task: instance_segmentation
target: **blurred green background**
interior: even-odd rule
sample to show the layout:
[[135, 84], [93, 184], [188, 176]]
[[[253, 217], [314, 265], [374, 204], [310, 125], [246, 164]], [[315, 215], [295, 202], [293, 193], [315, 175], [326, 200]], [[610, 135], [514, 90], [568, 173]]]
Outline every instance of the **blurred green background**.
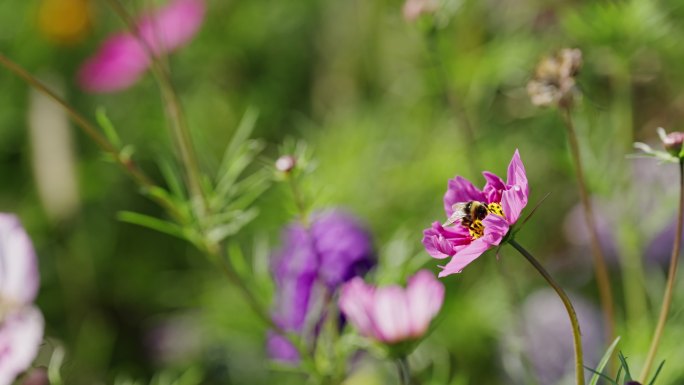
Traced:
[[[566, 289], [596, 311], [598, 302], [582, 221], [568, 217], [579, 200], [562, 121], [555, 109], [538, 109], [530, 104], [525, 88], [540, 58], [562, 47], [580, 47], [585, 61], [578, 80], [583, 96], [574, 113], [590, 185], [600, 214], [606, 249], [612, 250], [611, 274], [616, 295], [622, 349], [635, 369], [641, 367], [655, 322], [665, 279], [665, 266], [645, 257], [649, 242], [672, 222], [676, 208], [676, 167], [627, 158], [633, 141], [654, 142], [657, 126], [676, 131], [684, 114], [684, 3], [678, 0], [648, 1], [443, 0], [439, 12], [410, 23], [403, 19], [400, 0], [217, 0], [209, 1], [205, 23], [193, 42], [169, 58], [173, 75], [205, 170], [214, 168], [248, 106], [260, 112], [253, 135], [268, 144], [258, 164], [272, 163], [285, 139], [304, 139], [319, 165], [306, 181], [315, 208], [342, 206], [362, 218], [373, 234], [382, 262], [375, 273], [379, 282], [399, 281], [419, 265], [437, 269], [421, 245], [422, 230], [443, 217], [442, 199], [448, 179], [459, 173], [482, 186], [481, 169], [503, 175], [516, 147], [521, 153], [531, 185], [530, 206], [550, 194], [518, 239], [539, 257]], [[36, 184], [40, 170], [54, 176], [50, 161], [40, 157], [35, 138], [46, 134], [28, 129], [34, 95], [25, 82], [0, 69], [0, 211], [18, 213], [33, 239], [40, 259], [41, 289], [37, 302], [45, 316], [47, 341], [37, 365], [46, 365], [55, 346], [66, 350], [63, 372], [65, 384], [109, 384], [129, 377], [146, 383], [157, 373], [181, 374], [193, 367], [206, 384], [302, 384], [302, 377], [273, 368], [265, 357], [265, 329], [222, 275], [192, 247], [182, 241], [117, 220], [117, 211], [130, 210], [163, 217], [163, 212], [139, 194], [135, 185], [76, 128], [69, 131], [76, 179], [49, 181], [42, 196]], [[461, 274], [443, 279], [448, 291], [440, 324], [411, 359], [426, 384], [478, 384], [527, 383], [519, 364], [526, 338], [515, 331], [524, 323], [524, 302], [544, 284], [518, 255], [505, 246], [497, 259], [491, 251]], [[0, 1], [0, 51], [58, 89], [75, 108], [90, 118], [102, 106], [143, 168], [162, 183], [157, 160], [174, 157], [158, 90], [150, 74], [132, 88], [115, 94], [91, 95], [81, 92], [74, 79], [79, 66], [107, 35], [124, 27], [103, 1], [86, 1], [90, 26], [69, 42], [56, 40], [46, 23], [59, 23], [61, 15], [40, 13], [48, 0]], [[275, 182], [257, 203], [261, 214], [236, 237], [251, 258], [266, 258], [279, 244], [279, 229], [294, 217], [288, 189]], [[684, 288], [678, 291], [659, 359], [668, 359], [659, 384], [684, 383], [682, 309]], [[395, 383], [393, 368], [377, 360], [368, 372], [348, 381], [356, 384]], [[56, 211], [48, 209], [50, 193], [67, 195]], [[599, 358], [606, 346], [598, 336], [592, 356]], [[128, 9], [141, 8], [141, 2], [126, 1]]]

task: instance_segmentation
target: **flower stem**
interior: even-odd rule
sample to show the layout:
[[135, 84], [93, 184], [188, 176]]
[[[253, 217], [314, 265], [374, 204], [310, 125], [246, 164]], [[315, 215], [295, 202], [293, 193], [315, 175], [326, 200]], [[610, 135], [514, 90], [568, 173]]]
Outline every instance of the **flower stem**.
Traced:
[[157, 81], [168, 117], [172, 134], [184, 166], [186, 180], [193, 203], [198, 205], [198, 213], [200, 217], [205, 216], [208, 205], [206, 197], [202, 188], [199, 164], [192, 142], [192, 138], [181, 105], [178, 95], [174, 88], [168, 71], [154, 53], [148, 42], [141, 36], [133, 18], [122, 5], [119, 0], [107, 0], [112, 8], [123, 21], [131, 33], [138, 39], [150, 58], [152, 71]]
[[680, 179], [680, 194], [678, 216], [675, 239], [673, 244], [667, 282], [660, 313], [658, 321], [642, 372], [640, 376], [640, 382], [645, 383], [654, 362], [657, 351], [665, 326], [670, 308], [674, 292], [675, 280], [678, 264], [684, 221], [684, 160], [680, 159], [679, 163]]
[[404, 356], [400, 356], [402, 357], [396, 359], [396, 363], [400, 380], [400, 385], [410, 385], [411, 383], [410, 373], [410, 369], [407, 358]]
[[19, 65], [0, 53], [0, 64], [23, 80], [28, 84], [51, 99], [67, 112], [70, 117], [81, 129], [99, 148], [110, 156], [130, 177], [143, 191], [143, 194], [149, 197], [165, 209], [173, 218], [180, 218], [177, 208], [170, 202], [157, 194], [148, 194], [148, 192], [159, 187], [144, 173], [130, 157], [124, 154], [103, 135], [99, 131], [96, 126], [77, 111], [65, 100]]
[[576, 380], [576, 385], [585, 385], [584, 373], [582, 344], [580, 327], [576, 313], [570, 299], [564, 291], [555, 281], [539, 262], [524, 248], [513, 239], [507, 241], [521, 254], [526, 258], [556, 292], [565, 306], [567, 312], [572, 326], [573, 339], [575, 354]]
[[293, 175], [287, 175], [287, 182], [289, 185], [293, 198], [295, 204], [299, 214], [300, 218], [299, 218], [302, 223], [304, 227], [308, 227], [308, 218], [307, 209], [302, 195], [300, 191], [296, 181]]
[[566, 126], [568, 133], [568, 138], [582, 205], [587, 228], [590, 236], [590, 242], [593, 258], [595, 274], [599, 292], [601, 305], [605, 324], [607, 341], [609, 345], [615, 338], [614, 301], [608, 272], [605, 260], [599, 240], [593, 209], [586, 184], [582, 165], [577, 137], [571, 115], [570, 107], [562, 107], [560, 111]]

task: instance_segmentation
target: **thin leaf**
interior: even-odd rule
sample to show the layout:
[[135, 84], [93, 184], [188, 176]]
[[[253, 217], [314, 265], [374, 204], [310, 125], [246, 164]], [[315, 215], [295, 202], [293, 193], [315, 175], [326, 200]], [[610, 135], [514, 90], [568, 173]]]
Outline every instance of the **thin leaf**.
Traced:
[[[613, 352], [620, 340], [619, 335], [614, 341], [608, 348], [599, 362], [598, 367], [597, 365], [596, 371], [592, 370], [595, 373], [601, 373], [605, 367], [612, 356]], [[590, 381], [588, 385], [596, 385], [599, 379], [599, 375], [595, 374]]]
[[177, 197], [181, 199], [186, 199], [187, 197], [185, 189], [176, 169], [175, 170], [170, 161], [166, 160], [158, 160], [158, 165], [170, 192]]
[[522, 228], [525, 224], [533, 215], [536, 211], [541, 205], [548, 197], [551, 193], [549, 191], [542, 199], [537, 202], [537, 203], [531, 211], [516, 227], [515, 233], [513, 235], [517, 234]]
[[654, 385], [655, 382], [665, 363], [665, 360], [663, 360], [660, 365], [659, 365], [655, 374], [653, 378], [649, 383], [649, 385]]
[[253, 162], [257, 154], [263, 150], [264, 146], [260, 141], [253, 140], [255, 141], [250, 141], [240, 148], [238, 156], [228, 164], [221, 175], [219, 175], [219, 179], [217, 183], [216, 191], [217, 195], [224, 195], [231, 186], [251, 163]]
[[96, 110], [96, 119], [100, 127], [102, 128], [105, 135], [110, 142], [117, 148], [121, 148], [121, 141], [116, 130], [111, 122], [107, 116], [104, 108], [99, 106]]
[[625, 375], [624, 380], [627, 381], [632, 381], [632, 379], [626, 359], [622, 352], [619, 352], [618, 357], [625, 371]]
[[244, 253], [237, 242], [229, 242], [228, 247], [227, 254], [231, 264], [234, 270], [241, 278], [245, 279], [249, 274], [249, 269], [245, 259]]
[[222, 241], [227, 237], [233, 235], [239, 231], [239, 230], [256, 217], [258, 213], [258, 209], [252, 209], [250, 210], [244, 211], [241, 215], [237, 216], [233, 221], [224, 225], [216, 227], [210, 230], [207, 235], [208, 238], [217, 243]]
[[593, 382], [595, 377], [597, 380], [602, 377], [603, 378], [613, 384], [618, 385], [619, 385], [617, 382], [608, 376], [591, 368], [591, 367], [584, 365], [585, 369], [590, 371], [595, 374], [592, 378]]
[[224, 172], [233, 161], [235, 158], [238, 150], [251, 134], [255, 126], [259, 114], [255, 108], [250, 107], [246, 111], [240, 123], [226, 149], [223, 157], [221, 165], [219, 168], [219, 175], [224, 173]]
[[121, 221], [141, 226], [185, 240], [190, 240], [183, 228], [174, 223], [166, 221], [146, 215], [134, 212], [126, 211], [118, 212], [117, 218]]

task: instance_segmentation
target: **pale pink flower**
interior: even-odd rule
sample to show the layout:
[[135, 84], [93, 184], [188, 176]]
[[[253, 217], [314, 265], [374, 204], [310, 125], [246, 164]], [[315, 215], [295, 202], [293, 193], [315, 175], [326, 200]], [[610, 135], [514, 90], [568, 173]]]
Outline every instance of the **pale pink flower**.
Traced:
[[[79, 71], [78, 78], [81, 87], [90, 92], [99, 92], [103, 93], [119, 91], [129, 87], [138, 81], [149, 67], [151, 62], [144, 45], [128, 32], [113, 34], [102, 45], [99, 51], [85, 62]], [[204, 0], [174, 0], [164, 7], [142, 16], [137, 25], [139, 34], [154, 55], [163, 55], [174, 51], [188, 43], [200, 29], [205, 13], [205, 5]]]
[[340, 308], [349, 321], [362, 335], [390, 345], [406, 341], [418, 340], [426, 333], [432, 320], [438, 313], [442, 305], [444, 297], [444, 286], [428, 270], [422, 270], [410, 278], [406, 289], [396, 285], [378, 288], [367, 284], [360, 277], [356, 277], [342, 287], [339, 303]]
[[493, 205], [501, 209], [501, 214], [489, 213], [481, 222], [483, 229], [479, 234], [472, 231], [459, 220], [453, 223], [446, 223], [434, 222], [431, 227], [425, 230], [422, 242], [429, 254], [434, 258], [443, 259], [451, 257], [449, 262], [439, 274], [439, 277], [461, 272], [465, 267], [476, 259], [491, 247], [499, 245], [506, 235], [511, 227], [518, 219], [528, 200], [529, 188], [524, 166], [517, 149], [508, 167], [507, 181], [505, 182], [495, 174], [486, 171], [482, 173], [487, 182], [481, 191], [465, 178], [458, 176], [448, 181], [448, 188], [444, 198], [444, 206], [447, 218], [451, 218], [454, 214], [455, 207], [459, 204], [476, 201], [486, 205]]
[[29, 237], [16, 217], [12, 215], [0, 213], [0, 385], [9, 385], [17, 376], [28, 368], [35, 357], [42, 339], [44, 323], [41, 313], [32, 303], [37, 293], [39, 284], [39, 277], [35, 253]]

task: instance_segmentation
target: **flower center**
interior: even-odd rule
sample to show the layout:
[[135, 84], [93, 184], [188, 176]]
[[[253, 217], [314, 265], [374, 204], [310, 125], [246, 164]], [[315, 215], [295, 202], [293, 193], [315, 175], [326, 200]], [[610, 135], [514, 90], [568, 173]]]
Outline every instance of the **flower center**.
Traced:
[[[473, 239], [477, 239], [484, 235], [484, 226], [482, 223], [482, 219], [475, 219], [468, 225], [464, 225], [464, 227], [468, 228], [470, 234]], [[490, 203], [486, 205], [487, 214], [493, 214], [505, 218], [501, 205], [498, 203]]]

